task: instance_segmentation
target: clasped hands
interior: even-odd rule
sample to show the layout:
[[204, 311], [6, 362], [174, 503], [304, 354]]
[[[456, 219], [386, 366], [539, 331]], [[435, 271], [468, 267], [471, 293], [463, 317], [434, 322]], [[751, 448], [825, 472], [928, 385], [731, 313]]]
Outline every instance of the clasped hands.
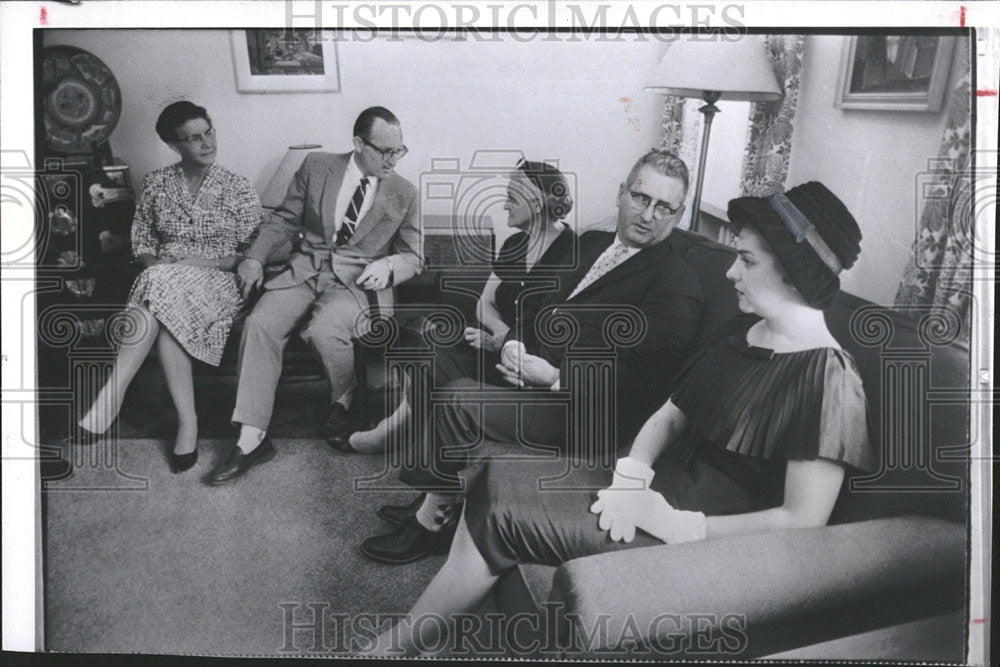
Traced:
[[531, 386], [548, 387], [554, 386], [560, 377], [559, 369], [553, 366], [543, 358], [528, 354], [523, 343], [512, 339], [502, 346], [500, 363], [495, 366], [505, 381], [519, 387]]
[[178, 255], [164, 254], [159, 256], [148, 265], [150, 266], [166, 264], [191, 264], [190, 260], [196, 260], [203, 259], [201, 256], [185, 254]]
[[592, 513], [599, 514], [598, 525], [601, 530], [609, 531], [610, 538], [615, 541], [633, 542], [636, 527], [669, 544], [705, 539], [707, 532], [707, 523], [704, 513], [679, 510], [674, 509], [662, 495], [652, 490], [649, 485], [655, 473], [650, 467], [638, 460], [627, 457], [618, 460], [611, 486], [597, 492], [598, 499], [589, 507]]

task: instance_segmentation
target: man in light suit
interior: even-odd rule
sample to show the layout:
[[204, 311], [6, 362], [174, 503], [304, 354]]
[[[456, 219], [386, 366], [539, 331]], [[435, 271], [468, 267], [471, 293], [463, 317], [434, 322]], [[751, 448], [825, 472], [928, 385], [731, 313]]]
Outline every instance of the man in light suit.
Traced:
[[273, 458], [276, 449], [266, 435], [281, 369], [283, 350], [292, 332], [304, 321], [301, 336], [319, 353], [330, 387], [331, 408], [321, 432], [328, 441], [343, 436], [350, 427], [350, 409], [353, 392], [354, 363], [352, 339], [364, 334], [369, 324], [367, 291], [373, 291], [381, 308], [391, 310], [392, 287], [418, 274], [422, 267], [422, 243], [415, 186], [392, 171], [406, 152], [398, 119], [386, 108], [372, 107], [360, 113], [354, 127], [354, 152], [344, 154], [310, 153], [297, 172], [281, 205], [272, 213], [237, 269], [245, 295], [263, 282], [263, 265], [297, 234], [302, 234], [301, 246], [291, 254], [286, 270], [264, 284], [264, 292], [245, 323], [240, 350], [237, 397], [232, 422], [242, 425], [237, 443], [210, 473], [206, 481], [213, 486], [235, 480], [253, 466]]

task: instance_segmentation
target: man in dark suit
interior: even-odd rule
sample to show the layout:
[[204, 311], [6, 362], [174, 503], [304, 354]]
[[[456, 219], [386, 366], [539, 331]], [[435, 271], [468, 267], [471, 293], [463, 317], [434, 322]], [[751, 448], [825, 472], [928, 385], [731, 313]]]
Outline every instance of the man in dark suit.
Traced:
[[349, 410], [353, 393], [354, 364], [352, 339], [364, 334], [370, 324], [368, 292], [374, 292], [384, 313], [391, 309], [392, 287], [419, 273], [423, 262], [416, 187], [392, 171], [406, 152], [398, 119], [388, 109], [373, 107], [361, 112], [354, 126], [354, 152], [344, 154], [310, 153], [298, 170], [281, 205], [271, 215], [238, 268], [245, 296], [263, 281], [263, 265], [295, 236], [301, 234], [300, 248], [293, 252], [284, 271], [264, 284], [264, 292], [244, 324], [238, 367], [239, 380], [233, 422], [242, 425], [236, 445], [207, 476], [208, 484], [222, 484], [241, 477], [251, 466], [273, 458], [275, 449], [266, 435], [280, 373], [283, 350], [293, 330], [306, 318], [301, 335], [319, 354], [329, 383], [331, 408], [322, 429], [327, 440], [342, 436], [350, 427]]
[[[624, 313], [646, 332], [630, 344], [611, 343], [614, 353], [616, 447], [627, 447], [648, 417], [668, 398], [672, 379], [699, 327], [703, 309], [702, 285], [674, 248], [669, 237], [682, 215], [688, 183], [688, 170], [680, 159], [666, 151], [651, 151], [637, 162], [618, 192], [617, 232], [590, 232], [579, 238], [579, 267], [535, 311], [522, 313], [518, 322], [530, 324], [510, 328], [524, 338], [507, 337], [498, 368], [508, 383], [519, 388], [516, 394], [499, 401], [496, 387], [489, 401], [476, 400], [481, 384], [465, 378], [450, 383], [448, 399], [434, 411], [433, 437], [414, 444], [423, 450], [409, 460], [430, 464], [402, 470], [401, 480], [424, 493], [408, 506], [384, 506], [378, 514], [401, 527], [391, 533], [367, 539], [361, 549], [369, 558], [390, 563], [407, 563], [431, 554], [447, 552], [460, 505], [458, 473], [468, 462], [456, 456], [482, 438], [566, 449], [568, 429], [566, 408], [551, 401], [551, 392], [567, 387], [568, 346], [560, 343], [555, 318], [570, 318], [576, 331], [574, 350], [600, 350], [609, 348], [608, 317]], [[610, 409], [597, 402], [583, 409]]]

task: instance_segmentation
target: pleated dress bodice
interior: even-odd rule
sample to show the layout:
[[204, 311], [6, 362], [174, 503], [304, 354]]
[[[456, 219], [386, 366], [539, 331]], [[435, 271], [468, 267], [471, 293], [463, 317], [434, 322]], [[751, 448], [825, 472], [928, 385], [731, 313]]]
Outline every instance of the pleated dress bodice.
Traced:
[[782, 504], [784, 475], [787, 460], [827, 459], [861, 470], [875, 470], [875, 456], [868, 433], [868, 422], [862, 382], [853, 358], [843, 349], [827, 347], [784, 353], [748, 345], [745, 334], [759, 317], [746, 315], [735, 318], [706, 340], [680, 373], [671, 400], [689, 420], [687, 430], [670, 446], [657, 464], [658, 474], [654, 484], [676, 508], [705, 510], [706, 514], [725, 514], [759, 510]]

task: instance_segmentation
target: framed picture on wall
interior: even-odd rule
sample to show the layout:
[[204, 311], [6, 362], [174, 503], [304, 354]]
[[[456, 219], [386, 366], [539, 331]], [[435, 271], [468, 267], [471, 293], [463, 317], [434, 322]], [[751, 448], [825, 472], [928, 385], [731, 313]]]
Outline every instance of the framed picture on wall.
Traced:
[[240, 93], [267, 93], [338, 92], [340, 88], [335, 32], [325, 30], [276, 28], [272, 29], [243, 29], [230, 32], [237, 89]]
[[942, 105], [956, 38], [927, 35], [882, 35], [873, 34], [845, 37], [839, 73], [838, 93], [835, 104], [837, 108], [897, 111], [939, 111]]

